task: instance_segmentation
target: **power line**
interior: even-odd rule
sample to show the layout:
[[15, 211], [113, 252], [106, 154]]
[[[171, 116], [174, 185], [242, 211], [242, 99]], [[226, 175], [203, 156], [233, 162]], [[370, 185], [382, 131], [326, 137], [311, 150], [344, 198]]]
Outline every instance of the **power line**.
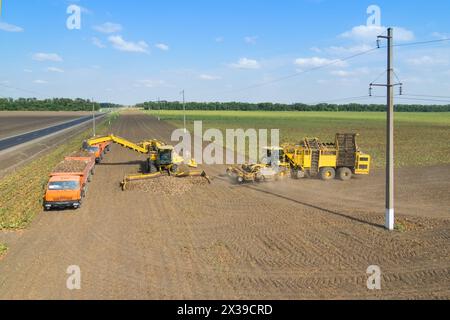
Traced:
[[416, 98], [409, 98], [405, 96], [401, 96], [396, 98], [399, 99], [406, 100], [419, 101], [436, 102], [446, 103], [450, 104], [450, 100], [444, 100], [434, 99]]
[[400, 47], [415, 46], [428, 44], [445, 42], [448, 41], [450, 41], [450, 38], [445, 38], [441, 39], [425, 41], [416, 42], [399, 44], [395, 44], [394, 47]]
[[450, 99], [450, 96], [431, 95], [414, 94], [403, 94], [403, 96], [421, 97], [434, 98], [439, 98]]
[[3, 84], [0, 83], [0, 86], [3, 87], [10, 89], [11, 89], [24, 92], [33, 94], [38, 95], [42, 97], [43, 95], [40, 93], [36, 91], [25, 89], [20, 88]]
[[329, 67], [338, 63], [350, 60], [363, 55], [368, 54], [379, 49], [375, 47], [341, 59], [336, 59], [326, 64], [308, 69], [304, 70], [282, 77], [272, 80], [249, 86], [234, 90], [230, 90], [218, 93], [219, 94], [226, 94], [230, 93], [239, 92], [264, 86], [282, 81], [299, 76], [300, 75], [319, 70]]
[[385, 96], [374, 96], [362, 95], [364, 96], [359, 96], [343, 98], [332, 99], [324, 101], [317, 102], [311, 103], [306, 103], [304, 104], [313, 105], [325, 104], [327, 103], [338, 102], [350, 100], [362, 100], [376, 98], [385, 98]]

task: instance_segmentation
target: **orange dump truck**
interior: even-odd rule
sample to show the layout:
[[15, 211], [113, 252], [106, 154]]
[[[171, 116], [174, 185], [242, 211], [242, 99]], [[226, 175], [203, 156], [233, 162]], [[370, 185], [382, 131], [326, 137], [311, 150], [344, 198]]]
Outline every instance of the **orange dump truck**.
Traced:
[[77, 209], [80, 207], [83, 199], [86, 195], [87, 188], [87, 184], [91, 179], [91, 177], [94, 173], [95, 160], [94, 157], [66, 157], [54, 170], [50, 175], [49, 181], [47, 185], [44, 197], [44, 210], [72, 208]]

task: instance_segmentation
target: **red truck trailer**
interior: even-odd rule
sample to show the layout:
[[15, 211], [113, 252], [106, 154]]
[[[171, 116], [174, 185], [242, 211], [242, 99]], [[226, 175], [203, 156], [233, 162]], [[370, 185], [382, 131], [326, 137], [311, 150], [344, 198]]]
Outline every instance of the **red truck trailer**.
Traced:
[[87, 189], [87, 185], [94, 173], [95, 161], [93, 157], [66, 157], [54, 170], [50, 175], [49, 181], [47, 185], [44, 197], [44, 210], [72, 208], [76, 209], [80, 208], [83, 199], [86, 195]]

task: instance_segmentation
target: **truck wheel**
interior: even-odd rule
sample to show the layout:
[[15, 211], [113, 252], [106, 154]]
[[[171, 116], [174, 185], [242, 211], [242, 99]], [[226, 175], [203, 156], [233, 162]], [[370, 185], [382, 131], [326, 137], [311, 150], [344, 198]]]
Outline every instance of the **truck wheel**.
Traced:
[[91, 171], [91, 175], [95, 175], [95, 169], [92, 169]]
[[92, 180], [92, 178], [90, 174], [87, 179], [88, 182], [90, 183]]
[[335, 178], [336, 174], [335, 169], [330, 167], [326, 167], [321, 169], [320, 170], [320, 178], [325, 181], [331, 180]]
[[344, 168], [339, 168], [337, 172], [337, 176], [340, 180], [345, 181], [347, 181], [351, 179], [353, 174], [351, 170], [349, 168], [343, 167]]

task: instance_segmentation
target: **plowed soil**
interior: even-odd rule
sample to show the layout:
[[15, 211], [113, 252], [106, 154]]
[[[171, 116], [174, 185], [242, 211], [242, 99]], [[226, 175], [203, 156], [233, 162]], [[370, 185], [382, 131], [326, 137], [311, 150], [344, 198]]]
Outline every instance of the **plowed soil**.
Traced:
[[[384, 218], [384, 172], [376, 171], [370, 176], [347, 181], [291, 180], [255, 185], [232, 186], [224, 176], [225, 166], [207, 166], [203, 167], [214, 179], [212, 185], [195, 187], [182, 194], [160, 196], [160, 192], [121, 191], [119, 183], [126, 174], [138, 172], [145, 157], [115, 145], [98, 167], [81, 210], [44, 213], [24, 233], [3, 235], [10, 247], [8, 254], [0, 263], [0, 298], [76, 299], [369, 299], [450, 298], [450, 167], [410, 168], [397, 170], [396, 209], [402, 231], [388, 232], [382, 227]], [[165, 123], [139, 113], [126, 113], [116, 122], [113, 133], [136, 141], [152, 138], [168, 140], [173, 129]], [[66, 286], [67, 267], [75, 264], [81, 268], [82, 290], [69, 291]], [[368, 290], [366, 269], [371, 265], [379, 265], [382, 273], [381, 290]]]

